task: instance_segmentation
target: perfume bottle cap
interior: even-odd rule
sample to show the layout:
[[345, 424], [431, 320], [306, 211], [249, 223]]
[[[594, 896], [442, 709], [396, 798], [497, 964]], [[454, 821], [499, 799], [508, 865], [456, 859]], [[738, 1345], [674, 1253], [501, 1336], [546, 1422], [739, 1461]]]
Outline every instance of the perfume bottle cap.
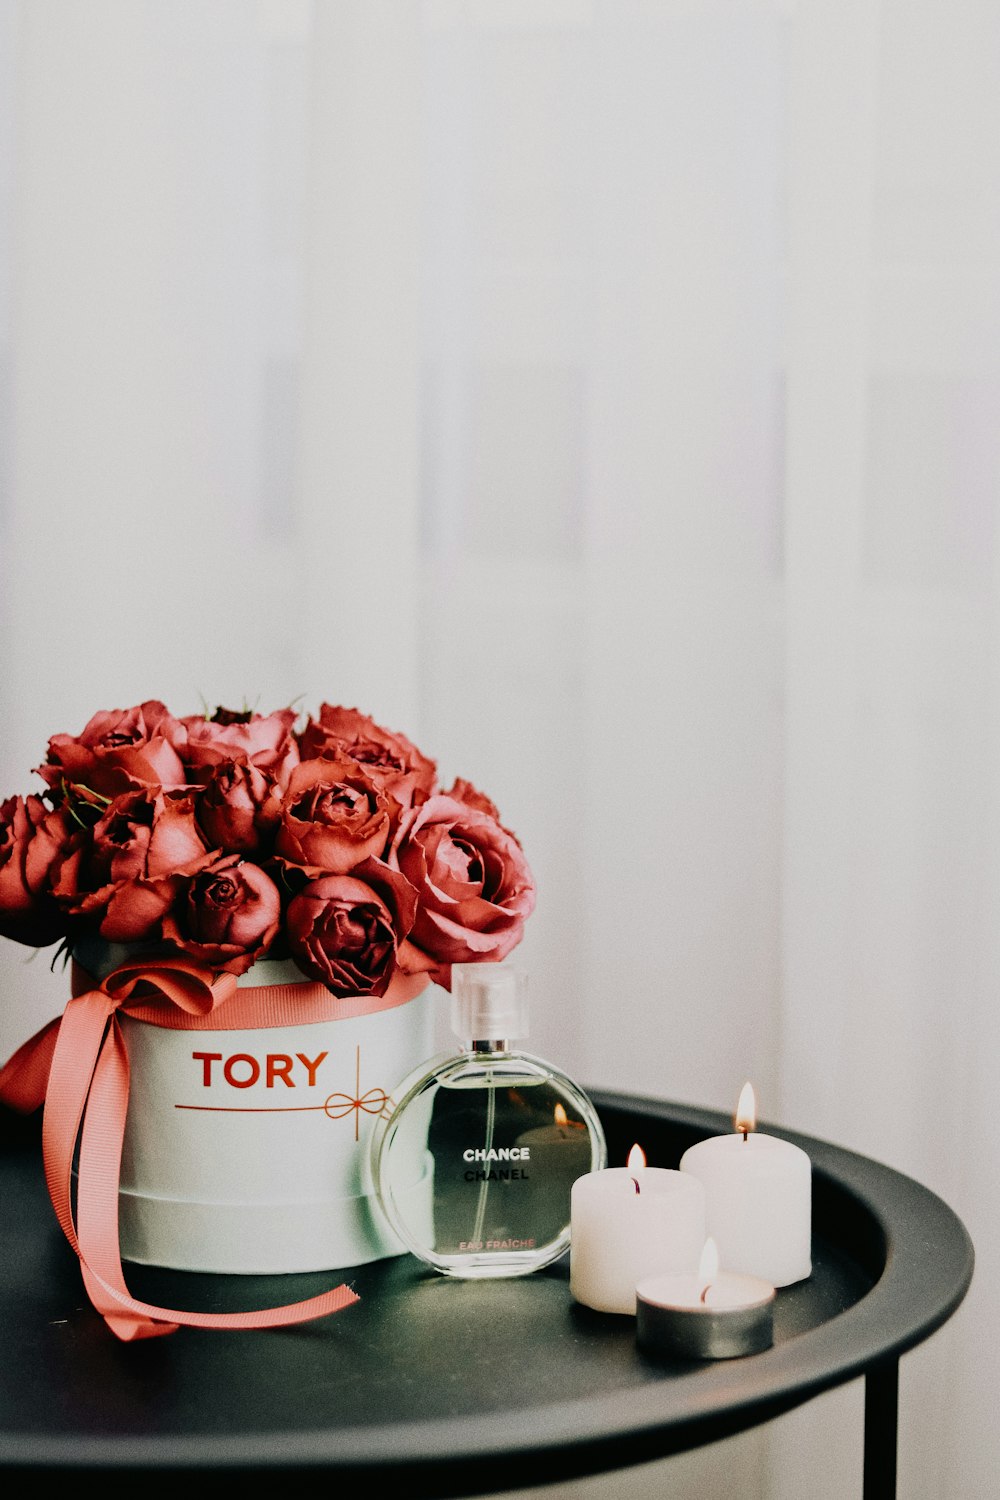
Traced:
[[452, 965], [451, 1020], [452, 1029], [461, 1040], [521, 1040], [528, 1035], [526, 981], [526, 975], [515, 967], [496, 962], [458, 964]]

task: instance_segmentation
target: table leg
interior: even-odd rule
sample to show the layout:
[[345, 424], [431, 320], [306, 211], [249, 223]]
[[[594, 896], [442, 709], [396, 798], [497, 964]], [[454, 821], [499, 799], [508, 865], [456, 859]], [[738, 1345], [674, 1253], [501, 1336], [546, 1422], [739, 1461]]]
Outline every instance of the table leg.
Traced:
[[898, 1357], [873, 1365], [865, 1377], [864, 1468], [863, 1500], [895, 1500], [897, 1473], [898, 1379]]

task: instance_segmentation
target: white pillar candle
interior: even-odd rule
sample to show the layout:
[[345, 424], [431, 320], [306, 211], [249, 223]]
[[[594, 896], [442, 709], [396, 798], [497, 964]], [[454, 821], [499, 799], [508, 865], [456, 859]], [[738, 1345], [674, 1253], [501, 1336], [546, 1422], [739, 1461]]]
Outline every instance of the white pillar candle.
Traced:
[[574, 1182], [571, 1194], [570, 1288], [574, 1300], [598, 1311], [634, 1315], [636, 1310], [636, 1282], [657, 1272], [695, 1272], [705, 1240], [705, 1193], [699, 1180], [676, 1170], [647, 1167], [641, 1150], [634, 1146], [627, 1166], [584, 1174]]
[[806, 1279], [811, 1273], [811, 1163], [807, 1154], [793, 1143], [756, 1131], [753, 1091], [748, 1083], [740, 1096], [735, 1132], [698, 1142], [682, 1154], [680, 1171], [701, 1181], [706, 1193], [706, 1232], [716, 1241], [723, 1269], [759, 1277], [779, 1288]]

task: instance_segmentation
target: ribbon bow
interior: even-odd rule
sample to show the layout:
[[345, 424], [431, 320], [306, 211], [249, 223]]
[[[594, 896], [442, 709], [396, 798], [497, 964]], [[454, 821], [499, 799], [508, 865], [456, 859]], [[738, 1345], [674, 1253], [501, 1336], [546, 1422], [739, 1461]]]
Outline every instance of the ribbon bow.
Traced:
[[336, 1120], [343, 1118], [353, 1110], [355, 1121], [355, 1142], [359, 1139], [360, 1112], [364, 1112], [379, 1117], [383, 1116], [391, 1101], [384, 1089], [375, 1087], [369, 1089], [363, 1096], [360, 1092], [360, 1047], [356, 1047], [356, 1086], [354, 1096], [340, 1092], [333, 1093], [325, 1100], [324, 1111], [329, 1119]]
[[[25, 1114], [44, 1104], [42, 1139], [46, 1181], [59, 1224], [78, 1257], [88, 1295], [115, 1335], [125, 1341], [174, 1333], [179, 1326], [231, 1329], [265, 1328], [306, 1321], [337, 1312], [359, 1299], [346, 1284], [307, 1300], [277, 1308], [228, 1314], [187, 1312], [159, 1308], [133, 1298], [125, 1283], [118, 1238], [118, 1198], [122, 1150], [129, 1094], [129, 1061], [118, 1012], [150, 1017], [174, 1008], [191, 1016], [206, 1016], [235, 995], [237, 979], [229, 973], [211, 975], [179, 956], [122, 964], [96, 988], [72, 997], [63, 1013], [23, 1045], [0, 1071], [0, 1100]], [[75, 1217], [72, 1196], [72, 1165], [78, 1138], [80, 1143]]]

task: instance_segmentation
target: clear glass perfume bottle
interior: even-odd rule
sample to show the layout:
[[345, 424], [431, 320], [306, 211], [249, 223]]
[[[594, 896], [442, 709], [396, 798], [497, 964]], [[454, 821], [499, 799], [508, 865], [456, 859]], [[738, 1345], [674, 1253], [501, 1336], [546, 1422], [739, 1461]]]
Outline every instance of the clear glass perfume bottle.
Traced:
[[[546, 1061], [510, 1048], [527, 1034], [526, 982], [522, 971], [500, 962], [452, 966], [451, 1025], [462, 1046], [457, 1054], [442, 1054], [406, 1079], [397, 1091], [398, 1102], [372, 1135], [372, 1171], [380, 1205], [404, 1246], [443, 1274], [464, 1278], [507, 1277], [529, 1273], [557, 1259], [569, 1246], [571, 1187], [580, 1175], [606, 1166], [607, 1154], [603, 1129], [592, 1103], [570, 1078]], [[422, 1181], [422, 1193], [414, 1194], [414, 1180]], [[414, 1171], [422, 1155], [426, 1171]]]

